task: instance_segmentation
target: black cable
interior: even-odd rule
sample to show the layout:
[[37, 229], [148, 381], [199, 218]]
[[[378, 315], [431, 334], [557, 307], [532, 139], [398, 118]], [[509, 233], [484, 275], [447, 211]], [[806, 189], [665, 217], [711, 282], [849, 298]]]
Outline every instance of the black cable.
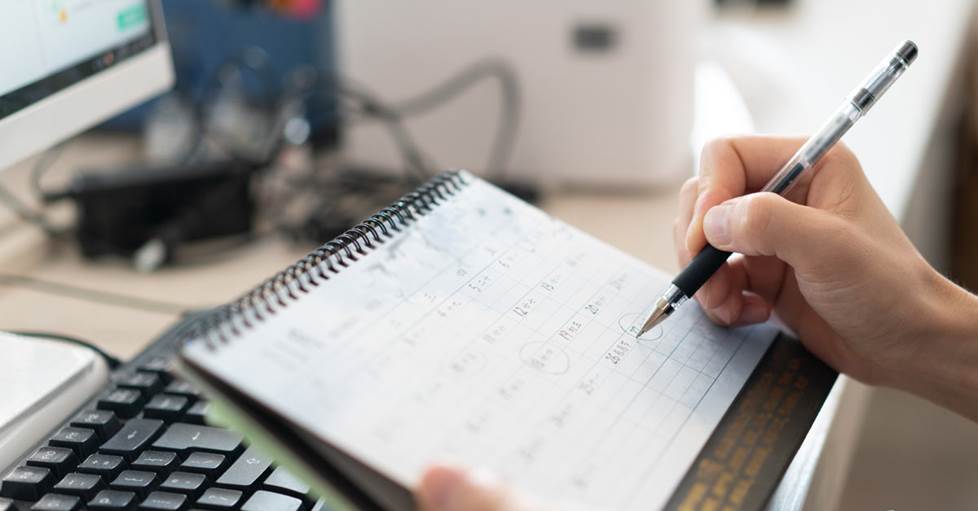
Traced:
[[521, 93], [517, 74], [513, 67], [504, 61], [496, 58], [488, 58], [474, 63], [430, 90], [412, 98], [394, 104], [390, 107], [402, 118], [418, 115], [437, 108], [459, 96], [476, 84], [487, 78], [494, 78], [499, 82], [502, 106], [495, 136], [486, 169], [498, 179], [502, 179], [509, 165], [519, 125], [521, 106]]
[[50, 236], [55, 237], [61, 236], [64, 232], [51, 225], [43, 213], [34, 209], [21, 200], [10, 190], [5, 185], [0, 185], [0, 204], [4, 205], [23, 221], [36, 226]]
[[365, 87], [354, 83], [350, 80], [342, 78], [338, 74], [314, 68], [305, 68], [293, 74], [290, 81], [293, 100], [304, 103], [317, 94], [329, 94], [340, 100], [347, 100], [353, 102], [357, 112], [369, 118], [374, 118], [382, 121], [389, 134], [397, 147], [407, 169], [417, 175], [413, 183], [421, 183], [429, 178], [435, 165], [430, 163], [430, 159], [424, 153], [402, 121], [401, 115]]
[[43, 189], [41, 182], [43, 177], [54, 165], [62, 155], [66, 147], [67, 143], [62, 143], [47, 151], [38, 158], [31, 170], [30, 177], [31, 187], [36, 197], [43, 202], [47, 202], [51, 194]]
[[0, 286], [12, 286], [30, 288], [40, 292], [97, 303], [148, 312], [171, 315], [182, 315], [196, 308], [188, 305], [152, 300], [124, 294], [90, 289], [63, 283], [49, 281], [21, 275], [0, 273]]
[[38, 338], [49, 338], [84, 347], [90, 349], [99, 355], [104, 359], [111, 370], [118, 368], [123, 363], [120, 359], [108, 353], [92, 342], [79, 338], [62, 334], [34, 331], [8, 331], [9, 333], [23, 337]]

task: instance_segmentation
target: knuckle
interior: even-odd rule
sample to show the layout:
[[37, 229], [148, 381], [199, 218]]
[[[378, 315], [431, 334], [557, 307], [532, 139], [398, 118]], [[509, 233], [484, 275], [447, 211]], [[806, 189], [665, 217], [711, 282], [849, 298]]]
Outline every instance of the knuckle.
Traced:
[[727, 151], [731, 144], [731, 141], [729, 137], [716, 137], [718, 138], [713, 138], [704, 143], [701, 152], [701, 160], [705, 160], [710, 156]]
[[855, 166], [859, 167], [859, 162], [857, 157], [853, 151], [843, 142], [839, 142], [829, 150], [822, 159], [822, 166], [843, 166], [848, 167]]
[[692, 177], [684, 182], [679, 193], [680, 200], [691, 203], [698, 193], [699, 189], [699, 177]]
[[701, 150], [700, 159], [700, 170], [699, 174], [702, 176], [707, 176], [716, 170], [709, 163], [724, 160], [728, 154], [735, 153], [733, 137], [716, 137], [705, 142]]

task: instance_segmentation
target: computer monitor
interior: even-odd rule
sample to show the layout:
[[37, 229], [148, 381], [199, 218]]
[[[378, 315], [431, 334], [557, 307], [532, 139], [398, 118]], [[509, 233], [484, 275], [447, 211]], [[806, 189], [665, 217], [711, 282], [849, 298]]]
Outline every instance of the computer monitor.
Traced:
[[73, 135], [170, 87], [173, 81], [171, 60], [157, 0], [0, 0], [0, 172], [14, 163]]

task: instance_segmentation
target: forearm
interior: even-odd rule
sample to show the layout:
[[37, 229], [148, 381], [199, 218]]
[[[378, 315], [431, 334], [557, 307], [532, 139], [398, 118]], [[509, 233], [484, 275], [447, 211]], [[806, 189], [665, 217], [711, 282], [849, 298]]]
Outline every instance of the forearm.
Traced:
[[929, 334], [917, 340], [918, 348], [915, 355], [908, 363], [903, 374], [894, 379], [895, 386], [921, 396], [972, 420], [978, 422], [978, 297], [941, 277], [941, 292], [937, 294], [927, 314], [934, 320]]

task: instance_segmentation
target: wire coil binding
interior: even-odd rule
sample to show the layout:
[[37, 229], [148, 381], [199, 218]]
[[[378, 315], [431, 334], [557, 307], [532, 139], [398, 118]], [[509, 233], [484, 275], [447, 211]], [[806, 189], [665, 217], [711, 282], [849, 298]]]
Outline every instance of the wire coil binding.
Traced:
[[447, 171], [437, 176], [308, 254], [287, 268], [272, 276], [231, 302], [216, 309], [209, 316], [198, 321], [190, 340], [201, 339], [209, 349], [214, 350], [267, 319], [325, 282], [364, 255], [377, 248], [460, 191], [469, 183], [464, 171]]

